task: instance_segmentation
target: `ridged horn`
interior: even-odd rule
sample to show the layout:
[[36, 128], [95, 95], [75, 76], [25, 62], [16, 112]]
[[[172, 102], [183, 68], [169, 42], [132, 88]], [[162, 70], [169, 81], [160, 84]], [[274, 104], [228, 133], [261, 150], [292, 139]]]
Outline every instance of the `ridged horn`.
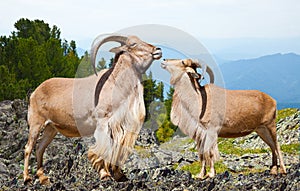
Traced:
[[124, 36], [118, 35], [112, 35], [114, 36], [109, 36], [103, 39], [102, 40], [92, 44], [91, 53], [91, 63], [95, 74], [97, 75], [95, 64], [96, 60], [96, 56], [99, 49], [104, 43], [114, 41], [112, 42], [117, 42], [121, 44], [122, 45], [124, 45], [126, 42], [128, 38]]
[[206, 70], [209, 75], [210, 79], [210, 83], [214, 83], [214, 74], [212, 70], [209, 66], [207, 66], [207, 70]]

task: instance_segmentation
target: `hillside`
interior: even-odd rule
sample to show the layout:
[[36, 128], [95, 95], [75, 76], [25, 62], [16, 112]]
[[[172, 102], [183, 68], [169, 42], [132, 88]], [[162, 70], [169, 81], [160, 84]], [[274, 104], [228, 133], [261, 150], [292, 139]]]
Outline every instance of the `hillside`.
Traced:
[[[100, 181], [98, 175], [91, 165], [87, 158], [87, 153], [90, 143], [88, 138], [67, 138], [58, 134], [45, 152], [44, 161], [45, 173], [51, 177], [51, 183], [47, 186], [41, 186], [37, 178], [33, 176], [33, 184], [24, 186], [22, 172], [24, 165], [24, 147], [27, 141], [28, 131], [26, 120], [27, 104], [20, 100], [0, 102], [0, 190], [76, 190], [80, 191], [95, 190], [185, 190], [191, 191], [196, 190], [300, 190], [299, 153], [299, 140], [300, 110], [290, 110], [280, 111], [277, 126], [278, 136], [287, 170], [287, 175], [272, 176], [269, 172], [271, 161], [271, 153], [267, 146], [257, 135], [253, 134], [237, 139], [219, 139], [219, 148], [222, 159], [215, 165], [217, 173], [215, 178], [203, 180], [194, 179], [193, 175], [199, 172], [200, 167], [194, 141], [186, 137], [175, 136], [171, 141], [158, 145], [152, 130], [142, 128], [133, 153], [127, 161], [123, 169], [129, 180], [124, 182]], [[36, 172], [36, 161], [33, 153], [30, 162], [30, 175]]]
[[241, 60], [229, 62], [225, 63], [220, 66], [223, 76], [225, 82], [226, 88], [233, 89], [256, 89], [260, 90], [269, 94], [273, 97], [280, 103], [300, 103], [300, 77], [299, 73], [300, 69], [300, 55], [291, 53], [287, 54], [277, 54], [265, 56], [253, 59]]

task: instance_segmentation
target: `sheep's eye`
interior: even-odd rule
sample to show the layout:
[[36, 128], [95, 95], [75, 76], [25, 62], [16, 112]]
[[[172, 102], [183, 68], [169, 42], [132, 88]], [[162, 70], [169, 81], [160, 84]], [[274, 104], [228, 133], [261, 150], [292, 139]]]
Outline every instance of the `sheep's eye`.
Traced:
[[184, 61], [182, 61], [182, 65], [185, 65]]
[[136, 43], [132, 43], [131, 45], [130, 43], [130, 47], [134, 47], [138, 44]]

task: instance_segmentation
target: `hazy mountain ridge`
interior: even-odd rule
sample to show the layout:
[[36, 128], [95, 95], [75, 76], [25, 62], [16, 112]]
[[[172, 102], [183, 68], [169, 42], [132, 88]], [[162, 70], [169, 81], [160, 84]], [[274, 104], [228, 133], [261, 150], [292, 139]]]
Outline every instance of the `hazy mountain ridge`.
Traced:
[[300, 55], [294, 54], [295, 53], [282, 54], [278, 53], [278, 54], [263, 56], [258, 58], [241, 60], [233, 61], [225, 63], [220, 66], [223, 76], [225, 83], [226, 88], [231, 89], [256, 89], [260, 90], [269, 94], [277, 100], [277, 102], [285, 102], [289, 103], [294, 102], [300, 102], [300, 77], [299, 73], [300, 69]]

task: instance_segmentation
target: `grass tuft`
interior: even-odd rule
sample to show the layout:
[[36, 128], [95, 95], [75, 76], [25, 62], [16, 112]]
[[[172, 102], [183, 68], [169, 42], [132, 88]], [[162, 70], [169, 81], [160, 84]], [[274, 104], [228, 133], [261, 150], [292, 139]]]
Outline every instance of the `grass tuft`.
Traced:
[[300, 143], [297, 143], [295, 144], [281, 145], [281, 151], [285, 153], [293, 154], [298, 155], [296, 154], [300, 154]]
[[[189, 171], [192, 175], [197, 175], [199, 172], [200, 174], [201, 164], [199, 161], [196, 161], [192, 163], [181, 167], [181, 170]], [[222, 173], [226, 171], [228, 171], [228, 169], [226, 165], [221, 161], [219, 161], [215, 163], [214, 167], [216, 171], [216, 173]], [[209, 167], [208, 166], [207, 171], [209, 171]]]
[[298, 109], [292, 108], [285, 108], [287, 109], [278, 110], [277, 114], [276, 123], [282, 119], [283, 119], [294, 114], [298, 111]]
[[244, 149], [236, 146], [232, 143], [234, 143], [234, 138], [219, 138], [218, 141], [218, 145], [219, 151], [225, 154], [233, 154], [239, 156], [241, 156], [248, 153], [255, 154], [266, 153], [270, 151], [270, 149], [269, 148], [265, 149], [267, 148], [248, 149], [249, 148]]
[[151, 151], [148, 149], [141, 146], [135, 145], [134, 148], [138, 154], [141, 158], [148, 158], [152, 156]]

